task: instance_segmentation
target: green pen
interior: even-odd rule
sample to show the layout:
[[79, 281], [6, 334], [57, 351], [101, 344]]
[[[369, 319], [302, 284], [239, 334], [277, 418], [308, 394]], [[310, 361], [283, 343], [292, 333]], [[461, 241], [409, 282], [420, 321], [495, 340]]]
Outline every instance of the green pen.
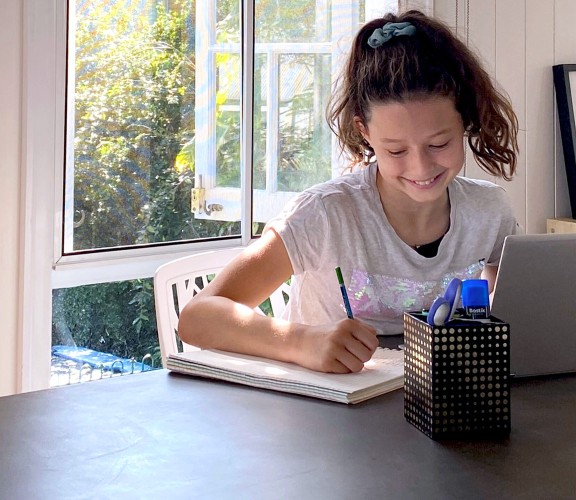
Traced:
[[339, 266], [335, 268], [340, 288], [345, 308], [349, 319], [353, 319], [353, 315], [351, 307], [349, 301], [348, 296], [340, 267]]

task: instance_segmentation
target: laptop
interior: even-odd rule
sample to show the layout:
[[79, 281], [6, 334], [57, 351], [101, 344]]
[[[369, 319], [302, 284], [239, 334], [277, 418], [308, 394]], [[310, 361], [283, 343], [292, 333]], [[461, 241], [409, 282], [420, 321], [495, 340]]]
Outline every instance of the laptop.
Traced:
[[576, 372], [576, 234], [551, 234], [511, 235], [506, 238], [503, 249], [492, 301], [491, 314], [510, 325], [510, 374], [517, 377]]

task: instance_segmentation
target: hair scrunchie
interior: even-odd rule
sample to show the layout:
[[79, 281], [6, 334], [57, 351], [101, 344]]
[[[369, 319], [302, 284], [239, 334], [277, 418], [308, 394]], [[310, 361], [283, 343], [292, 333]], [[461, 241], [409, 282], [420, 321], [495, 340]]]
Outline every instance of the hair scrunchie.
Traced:
[[377, 28], [368, 39], [368, 45], [373, 48], [377, 48], [387, 42], [392, 38], [398, 36], [413, 36], [416, 32], [416, 27], [409, 22], [395, 23], [389, 22], [381, 28]]

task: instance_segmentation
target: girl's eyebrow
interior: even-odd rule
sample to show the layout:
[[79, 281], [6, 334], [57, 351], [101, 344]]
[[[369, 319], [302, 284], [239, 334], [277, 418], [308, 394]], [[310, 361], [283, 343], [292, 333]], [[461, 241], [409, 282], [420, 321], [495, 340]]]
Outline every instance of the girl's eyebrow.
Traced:
[[[449, 128], [447, 128], [440, 131], [434, 133], [427, 137], [428, 140], [432, 139], [450, 132], [452, 130]], [[389, 143], [399, 143], [406, 142], [402, 139], [387, 138], [383, 138], [379, 140], [382, 142]]]

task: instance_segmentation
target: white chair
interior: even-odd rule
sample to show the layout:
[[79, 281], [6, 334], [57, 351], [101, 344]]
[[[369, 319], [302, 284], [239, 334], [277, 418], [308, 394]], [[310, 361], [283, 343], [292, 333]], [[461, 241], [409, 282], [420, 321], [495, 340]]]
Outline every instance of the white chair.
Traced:
[[[197, 350], [198, 348], [182, 342], [177, 333], [179, 313], [186, 303], [190, 300], [213, 279], [215, 275], [243, 250], [242, 248], [231, 248], [205, 252], [176, 259], [160, 266], [156, 271], [154, 277], [154, 287], [156, 314], [160, 348], [163, 366], [166, 367], [166, 358], [171, 353]], [[270, 307], [272, 315], [277, 317], [281, 315], [285, 308], [289, 296], [290, 286], [284, 282], [270, 297]], [[260, 307], [255, 309], [262, 314], [265, 314]]]

